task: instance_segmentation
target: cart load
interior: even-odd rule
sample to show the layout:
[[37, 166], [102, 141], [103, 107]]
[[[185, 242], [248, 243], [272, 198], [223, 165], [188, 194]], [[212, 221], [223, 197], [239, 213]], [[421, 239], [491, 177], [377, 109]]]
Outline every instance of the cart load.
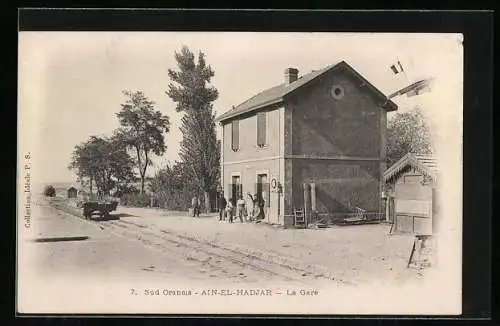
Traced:
[[117, 209], [118, 201], [87, 201], [82, 204], [83, 211], [83, 215], [86, 219], [90, 219], [94, 213], [98, 213], [101, 218], [109, 216], [109, 213]]

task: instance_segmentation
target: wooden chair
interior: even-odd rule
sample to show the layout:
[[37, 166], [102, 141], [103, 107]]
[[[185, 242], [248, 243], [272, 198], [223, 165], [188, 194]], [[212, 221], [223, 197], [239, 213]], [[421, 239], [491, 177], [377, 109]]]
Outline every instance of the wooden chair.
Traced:
[[297, 227], [302, 227], [306, 228], [306, 220], [305, 216], [304, 211], [303, 209], [298, 209], [294, 210], [294, 226]]

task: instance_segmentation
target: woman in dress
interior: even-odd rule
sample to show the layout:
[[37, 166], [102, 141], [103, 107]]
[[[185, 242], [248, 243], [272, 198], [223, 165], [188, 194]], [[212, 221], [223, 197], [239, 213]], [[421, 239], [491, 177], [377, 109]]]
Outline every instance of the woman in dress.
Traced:
[[247, 194], [247, 207], [248, 217], [248, 221], [253, 221], [254, 219], [254, 201], [253, 197], [249, 191]]

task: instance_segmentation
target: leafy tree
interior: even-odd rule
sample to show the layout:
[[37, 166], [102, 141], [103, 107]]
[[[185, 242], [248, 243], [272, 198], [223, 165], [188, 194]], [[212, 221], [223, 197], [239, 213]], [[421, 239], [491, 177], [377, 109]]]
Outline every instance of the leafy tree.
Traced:
[[45, 187], [43, 192], [45, 197], [55, 197], [56, 193], [56, 192], [55, 188], [51, 185], [49, 185]]
[[173, 83], [169, 84], [167, 94], [176, 104], [176, 112], [184, 112], [180, 129], [183, 135], [179, 154], [186, 171], [192, 176], [192, 181], [197, 187], [197, 191], [204, 194], [205, 209], [209, 210], [209, 192], [216, 190], [220, 172], [220, 151], [215, 129], [215, 116], [212, 103], [218, 98], [218, 90], [208, 85], [214, 75], [212, 68], [206, 63], [204, 54], [200, 51], [196, 63], [195, 56], [185, 45], [180, 52], [175, 52], [175, 57], [179, 71], [169, 69], [168, 74]]
[[[95, 182], [95, 171], [97, 167], [94, 161], [94, 159], [97, 155], [93, 142], [96, 137], [92, 137], [87, 141], [75, 146], [72, 154], [72, 158], [69, 166], [67, 167], [71, 170], [75, 171], [78, 178], [82, 184], [87, 183], [89, 184], [90, 192], [93, 193], [93, 186]], [[89, 182], [85, 182], [86, 179]]]
[[134, 153], [135, 163], [140, 175], [141, 181], [141, 194], [144, 194], [144, 187], [147, 169], [151, 164], [151, 157], [153, 154], [158, 155], [162, 155], [166, 149], [164, 138], [164, 133], [169, 133], [170, 124], [169, 117], [154, 109], [155, 102], [148, 99], [142, 91], [124, 91], [123, 93], [127, 98], [126, 102], [123, 104], [120, 112], [116, 114], [119, 120], [121, 126], [114, 135], [122, 142]]
[[126, 188], [134, 178], [133, 169], [134, 163], [127, 151], [126, 145], [119, 138], [115, 137], [107, 138], [92, 136], [89, 140], [75, 147], [69, 168], [76, 171], [78, 178], [82, 181], [86, 179], [89, 181], [90, 189], [92, 194], [92, 185], [95, 184], [99, 195], [109, 195], [112, 189], [117, 189]]
[[430, 137], [429, 128], [425, 121], [425, 117], [419, 108], [416, 108], [410, 111], [402, 113], [398, 113], [388, 122], [388, 133], [387, 146], [386, 150], [388, 167], [396, 162], [409, 152], [415, 153], [428, 154], [433, 152]]

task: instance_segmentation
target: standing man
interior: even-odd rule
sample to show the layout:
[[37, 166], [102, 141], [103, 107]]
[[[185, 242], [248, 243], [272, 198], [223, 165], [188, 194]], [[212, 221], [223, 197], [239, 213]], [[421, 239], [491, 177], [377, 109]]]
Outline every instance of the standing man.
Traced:
[[193, 217], [199, 217], [199, 207], [200, 205], [199, 200], [197, 195], [195, 195], [192, 199]]
[[254, 220], [255, 206], [256, 205], [255, 202], [254, 198], [250, 192], [248, 192], [247, 195], [248, 198], [247, 203], [248, 220], [252, 221]]
[[239, 198], [237, 201], [237, 214], [239, 218], [242, 223], [244, 222], [244, 218], [247, 219], [246, 206], [246, 201], [244, 200], [242, 195], [241, 194]]
[[219, 203], [218, 208], [219, 206], [219, 221], [223, 220], [224, 219], [225, 221], [225, 209], [227, 205], [227, 202], [225, 198], [223, 193], [221, 193], [219, 199]]
[[226, 210], [226, 214], [229, 218], [229, 223], [233, 223], [233, 211], [234, 207], [231, 199], [228, 199], [227, 201]]
[[264, 220], [265, 216], [264, 212], [265, 202], [263, 198], [261, 193], [256, 193], [255, 196], [257, 200], [257, 207], [258, 211], [256, 216], [255, 217], [257, 222], [259, 222], [262, 220]]

